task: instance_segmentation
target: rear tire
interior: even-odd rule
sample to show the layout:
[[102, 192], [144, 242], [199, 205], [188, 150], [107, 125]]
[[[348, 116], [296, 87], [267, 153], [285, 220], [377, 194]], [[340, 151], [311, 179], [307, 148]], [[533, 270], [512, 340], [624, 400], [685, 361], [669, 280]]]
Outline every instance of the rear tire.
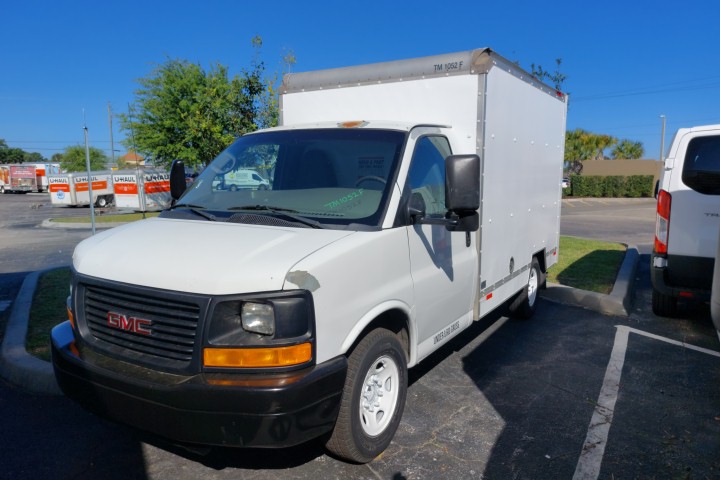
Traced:
[[512, 302], [510, 306], [510, 314], [513, 318], [524, 319], [528, 319], [532, 317], [537, 307], [537, 303], [539, 294], [539, 290], [544, 281], [543, 275], [537, 258], [533, 258], [528, 275], [528, 281], [527, 285], [516, 297]]
[[678, 299], [673, 296], [663, 294], [653, 288], [652, 295], [652, 310], [655, 315], [665, 317], [675, 317], [677, 314], [677, 307]]
[[344, 459], [359, 463], [367, 463], [385, 450], [390, 443], [398, 427], [404, 408], [407, 390], [407, 368], [405, 351], [395, 334], [385, 329], [378, 329], [371, 332], [361, 340], [348, 359], [348, 370], [337, 422], [329, 440], [326, 445], [329, 451]]
[[97, 207], [102, 208], [106, 207], [108, 202], [107, 201], [106, 197], [102, 196], [101, 196], [97, 198], [96, 205]]

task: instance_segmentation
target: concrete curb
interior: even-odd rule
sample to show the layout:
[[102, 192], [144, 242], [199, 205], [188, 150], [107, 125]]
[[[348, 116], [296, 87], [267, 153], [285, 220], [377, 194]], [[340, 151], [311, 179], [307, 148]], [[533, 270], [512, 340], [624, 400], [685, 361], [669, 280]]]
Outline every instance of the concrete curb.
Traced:
[[35, 393], [56, 395], [61, 393], [56, 381], [51, 363], [43, 361], [27, 353], [25, 343], [28, 327], [28, 320], [34, 294], [40, 275], [47, 270], [31, 272], [25, 279], [13, 304], [5, 334], [0, 351], [0, 376], [12, 383]]
[[[47, 270], [30, 273], [26, 278], [14, 303], [0, 352], [0, 376], [12, 383], [35, 393], [57, 395], [61, 393], [56, 381], [51, 363], [43, 361], [27, 353], [25, 349], [25, 338], [27, 334], [29, 314], [35, 289], [40, 275]], [[639, 255], [636, 246], [629, 246], [627, 250], [612, 292], [608, 295], [581, 290], [557, 284], [549, 284], [546, 290], [541, 291], [542, 297], [554, 302], [587, 308], [607, 315], [628, 316], [634, 297], [634, 281]]]
[[635, 275], [639, 258], [639, 253], [636, 246], [630, 245], [627, 250], [613, 288], [609, 295], [582, 290], [557, 284], [548, 283], [546, 290], [541, 291], [541, 297], [558, 303], [577, 306], [593, 310], [606, 315], [629, 316], [635, 294]]

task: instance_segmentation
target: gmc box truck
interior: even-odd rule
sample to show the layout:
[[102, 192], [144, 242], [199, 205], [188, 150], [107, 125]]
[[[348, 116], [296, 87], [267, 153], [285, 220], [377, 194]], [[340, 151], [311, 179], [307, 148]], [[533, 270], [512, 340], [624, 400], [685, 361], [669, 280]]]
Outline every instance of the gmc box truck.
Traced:
[[[52, 330], [53, 362], [57, 379], [64, 393], [96, 413], [183, 444], [282, 448], [324, 435], [328, 449], [348, 461], [369, 462], [388, 446], [402, 418], [409, 370], [480, 318], [502, 306], [520, 318], [533, 315], [547, 269], [557, 262], [567, 97], [490, 50], [482, 49], [430, 57], [286, 75], [280, 92], [281, 126], [243, 135], [214, 159], [187, 189], [182, 164], [175, 162], [169, 174], [174, 205], [157, 217], [113, 229], [81, 242], [74, 251], [72, 293], [68, 302], [69, 320]], [[242, 168], [268, 172], [268, 189], [217, 189], [216, 177]], [[138, 242], [155, 248], [127, 248]]]

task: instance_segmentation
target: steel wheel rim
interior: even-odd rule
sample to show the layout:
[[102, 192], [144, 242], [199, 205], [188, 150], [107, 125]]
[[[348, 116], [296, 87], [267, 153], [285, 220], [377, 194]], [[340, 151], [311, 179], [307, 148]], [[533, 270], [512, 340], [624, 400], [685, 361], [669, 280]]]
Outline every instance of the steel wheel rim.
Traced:
[[538, 291], [538, 274], [536, 268], [531, 268], [528, 283], [528, 303], [531, 307], [534, 305], [537, 297]]
[[360, 425], [365, 434], [372, 437], [380, 435], [385, 430], [392, 420], [398, 400], [400, 388], [400, 378], [399, 367], [393, 358], [385, 355], [375, 360], [364, 378], [360, 395], [359, 408]]

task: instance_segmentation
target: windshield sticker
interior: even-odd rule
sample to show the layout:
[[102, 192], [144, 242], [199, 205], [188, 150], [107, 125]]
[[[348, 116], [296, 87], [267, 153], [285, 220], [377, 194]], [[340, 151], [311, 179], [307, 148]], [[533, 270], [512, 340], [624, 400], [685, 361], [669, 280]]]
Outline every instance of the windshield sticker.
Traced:
[[346, 205], [354, 199], [358, 199], [363, 196], [364, 189], [359, 189], [339, 199], [330, 202], [323, 205], [327, 208], [334, 209], [344, 205], [348, 209], [353, 207], [357, 205], [362, 202], [359, 200], [354, 202], [350, 205]]

